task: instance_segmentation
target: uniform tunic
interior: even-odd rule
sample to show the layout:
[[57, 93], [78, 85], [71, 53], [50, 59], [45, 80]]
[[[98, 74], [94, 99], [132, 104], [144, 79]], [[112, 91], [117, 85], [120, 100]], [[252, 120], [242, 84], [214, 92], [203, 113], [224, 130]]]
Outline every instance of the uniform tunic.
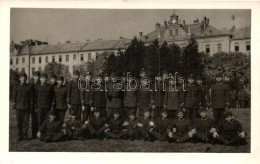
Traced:
[[241, 125], [237, 120], [234, 119], [230, 122], [222, 121], [224, 122], [220, 123], [217, 129], [218, 134], [219, 134], [226, 139], [230, 140], [235, 137], [238, 136], [238, 131], [240, 134], [243, 130], [242, 126]]

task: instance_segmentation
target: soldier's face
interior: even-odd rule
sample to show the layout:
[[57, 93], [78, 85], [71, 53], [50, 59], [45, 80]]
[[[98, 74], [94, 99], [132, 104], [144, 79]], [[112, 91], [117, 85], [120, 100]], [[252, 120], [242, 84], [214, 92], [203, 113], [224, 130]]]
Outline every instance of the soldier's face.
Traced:
[[132, 120], [136, 119], [135, 118], [135, 117], [132, 113], [130, 116], [129, 114], [129, 119]]
[[23, 85], [25, 83], [26, 79], [25, 77], [20, 77], [20, 81]]
[[194, 83], [194, 79], [192, 78], [188, 78], [188, 82], [191, 84], [193, 84]]
[[197, 84], [201, 85], [202, 84], [202, 80], [197, 80]]
[[73, 76], [74, 79], [78, 79], [80, 77], [77, 75], [73, 75]]
[[142, 78], [146, 77], [146, 73], [144, 72], [143, 71], [140, 75], [141, 79]]
[[46, 77], [41, 77], [41, 79], [40, 79], [42, 83], [45, 83], [46, 81]]
[[51, 122], [55, 120], [56, 116], [52, 115], [49, 115], [49, 119]]
[[100, 116], [100, 112], [94, 112], [94, 116], [97, 118], [101, 117]]
[[89, 74], [87, 77], [86, 75], [86, 80], [90, 81], [91, 80], [91, 76]]
[[100, 84], [102, 82], [102, 78], [97, 78], [96, 81], [96, 83]]
[[168, 78], [168, 74], [163, 74], [163, 80], [166, 80]]
[[51, 85], [52, 83], [53, 85], [56, 81], [56, 79], [54, 78], [50, 78]]
[[184, 117], [184, 113], [183, 112], [179, 112], [177, 115], [178, 118], [182, 119]]
[[33, 76], [34, 81], [38, 81], [39, 79], [39, 77], [37, 76]]
[[63, 81], [59, 80], [57, 80], [58, 85], [62, 85], [63, 83]]
[[201, 112], [199, 113], [202, 118], [205, 118], [206, 116], [206, 112]]
[[76, 116], [72, 115], [74, 116], [71, 116], [71, 119], [74, 120], [76, 119]]
[[232, 116], [226, 116], [225, 119], [226, 122], [231, 122], [232, 118]]
[[175, 85], [176, 83], [174, 79], [171, 79], [170, 82], [171, 85]]
[[222, 80], [222, 78], [221, 77], [217, 77], [216, 80], [217, 82], [221, 82]]
[[145, 112], [144, 115], [144, 117], [149, 117], [150, 115], [150, 113], [149, 112]]
[[162, 114], [161, 112], [161, 116], [164, 118], [165, 118], [169, 115], [165, 112], [163, 112]]

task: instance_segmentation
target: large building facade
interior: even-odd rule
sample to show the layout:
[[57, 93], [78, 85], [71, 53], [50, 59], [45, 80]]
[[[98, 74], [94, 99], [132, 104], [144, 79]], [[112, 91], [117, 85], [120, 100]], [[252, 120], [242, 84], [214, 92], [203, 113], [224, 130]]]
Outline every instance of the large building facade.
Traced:
[[[85, 62], [96, 60], [96, 58], [104, 52], [117, 53], [119, 50], [124, 51], [131, 42], [129, 39], [122, 38], [117, 40], [101, 40], [81, 42], [72, 43], [68, 41], [64, 43], [60, 43], [53, 45], [49, 45], [45, 42], [35, 41], [31, 40], [22, 42], [22, 45], [12, 43], [10, 47], [10, 69], [26, 72], [30, 77], [34, 71], [43, 71], [46, 64], [53, 61], [64, 64], [66, 69], [71, 73], [79, 65]], [[150, 45], [156, 38], [161, 45], [165, 41], [170, 44], [173, 43], [177, 44], [181, 47], [185, 47], [191, 37], [195, 38], [198, 44], [198, 48], [199, 52], [203, 52], [212, 55], [221, 52], [241, 52], [250, 55], [251, 45], [251, 27], [245, 27], [238, 29], [234, 27], [228, 30], [220, 30], [210, 25], [209, 18], [205, 17], [200, 21], [197, 19], [191, 24], [186, 24], [185, 20], [181, 21], [179, 20], [179, 16], [174, 13], [168, 21], [164, 21], [164, 26], [161, 26], [160, 23], [156, 23], [155, 30], [147, 34], [143, 35], [142, 32], [139, 32], [139, 39], [144, 42], [145, 45]]]

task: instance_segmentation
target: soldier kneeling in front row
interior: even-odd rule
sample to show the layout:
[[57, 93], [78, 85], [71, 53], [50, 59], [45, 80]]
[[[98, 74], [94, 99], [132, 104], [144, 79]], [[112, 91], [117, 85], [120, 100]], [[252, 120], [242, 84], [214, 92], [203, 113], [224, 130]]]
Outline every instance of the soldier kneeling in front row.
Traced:
[[237, 120], [233, 119], [233, 116], [231, 111], [228, 111], [224, 113], [225, 120], [219, 124], [219, 125], [216, 132], [213, 133], [213, 136], [215, 140], [215, 142], [219, 142], [224, 144], [225, 145], [233, 145], [238, 146], [241, 144], [245, 144], [246, 142], [245, 140], [246, 134], [243, 129], [241, 125]]
[[182, 109], [178, 110], [176, 114], [177, 114], [177, 118], [173, 120], [173, 122], [169, 125], [168, 129], [169, 133], [168, 132], [169, 142], [173, 142], [174, 141], [180, 143], [186, 142], [189, 140], [191, 140], [196, 132], [196, 130], [194, 129], [192, 129], [191, 121], [187, 118], [184, 118], [184, 115], [185, 113]]
[[130, 112], [128, 115], [128, 119], [126, 120], [125, 121], [122, 126], [123, 126], [123, 130], [122, 131], [124, 139], [129, 139], [133, 141], [135, 138], [136, 140], [137, 130], [137, 124], [139, 120], [135, 117], [135, 112]]

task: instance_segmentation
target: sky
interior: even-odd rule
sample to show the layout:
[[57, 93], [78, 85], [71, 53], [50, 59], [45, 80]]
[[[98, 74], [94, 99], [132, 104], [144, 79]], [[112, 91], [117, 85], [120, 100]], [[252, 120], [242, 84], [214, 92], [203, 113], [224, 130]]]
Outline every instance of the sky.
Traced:
[[34, 39], [48, 42], [50, 44], [55, 44], [59, 42], [64, 42], [69, 40], [72, 42], [91, 40], [96, 40], [101, 37], [104, 40], [118, 39], [119, 37], [123, 37], [131, 39], [135, 36], [137, 36], [140, 31], [146, 34], [154, 30], [156, 22], [158, 22], [162, 25], [164, 25], [164, 20], [168, 21], [173, 12], [178, 15], [180, 20], [185, 20], [186, 24], [191, 24], [197, 18], [201, 21], [204, 16], [208, 17], [210, 25], [219, 29], [230, 28], [233, 26], [232, 15], [235, 15], [235, 19], [234, 23], [237, 29], [238, 28], [251, 25], [251, 10], [241, 9], [220, 9], [175, 9], [177, 10], [169, 9], [46, 9], [32, 8], [28, 9], [24, 8], [12, 8], [11, 10], [10, 39], [16, 43], [28, 39]]

